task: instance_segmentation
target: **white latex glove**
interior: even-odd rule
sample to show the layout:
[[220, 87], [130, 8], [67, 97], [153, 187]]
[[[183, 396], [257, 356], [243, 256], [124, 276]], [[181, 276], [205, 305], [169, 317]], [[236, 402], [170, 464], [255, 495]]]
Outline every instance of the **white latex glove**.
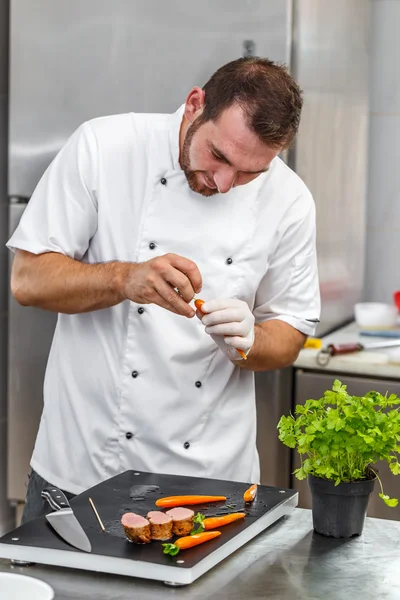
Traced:
[[254, 342], [254, 325], [255, 319], [247, 303], [238, 299], [216, 299], [204, 303], [201, 308], [205, 315], [197, 311], [197, 315], [205, 326], [206, 333], [210, 334], [213, 340], [230, 360], [243, 360], [236, 348], [245, 352], [246, 356], [250, 351]]

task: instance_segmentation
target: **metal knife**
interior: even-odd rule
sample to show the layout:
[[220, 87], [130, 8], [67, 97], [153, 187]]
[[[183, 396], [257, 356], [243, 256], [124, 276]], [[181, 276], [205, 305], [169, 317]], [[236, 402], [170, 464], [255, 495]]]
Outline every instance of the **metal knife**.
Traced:
[[91, 552], [92, 548], [89, 539], [74, 514], [66, 497], [62, 491], [55, 487], [49, 487], [42, 490], [41, 497], [46, 500], [55, 511], [45, 515], [47, 520], [55, 531], [69, 544], [85, 552]]
[[362, 344], [357, 342], [353, 343], [337, 344], [330, 344], [319, 352], [316, 359], [318, 364], [322, 366], [326, 366], [332, 356], [342, 355], [365, 350], [381, 349], [400, 346], [400, 339], [395, 339], [389, 340], [375, 342], [367, 344]]

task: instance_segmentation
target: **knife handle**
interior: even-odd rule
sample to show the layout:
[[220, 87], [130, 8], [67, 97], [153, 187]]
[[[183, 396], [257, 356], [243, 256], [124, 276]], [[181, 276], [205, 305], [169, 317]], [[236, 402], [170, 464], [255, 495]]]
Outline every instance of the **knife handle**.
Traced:
[[71, 507], [68, 500], [62, 491], [56, 487], [52, 486], [53, 487], [48, 487], [44, 489], [41, 493], [41, 497], [48, 502], [51, 507], [55, 510], [58, 510]]
[[349, 353], [361, 351], [363, 348], [362, 344], [356, 343], [349, 343], [345, 344], [330, 344], [328, 347], [329, 354], [332, 356], [338, 355], [349, 354]]

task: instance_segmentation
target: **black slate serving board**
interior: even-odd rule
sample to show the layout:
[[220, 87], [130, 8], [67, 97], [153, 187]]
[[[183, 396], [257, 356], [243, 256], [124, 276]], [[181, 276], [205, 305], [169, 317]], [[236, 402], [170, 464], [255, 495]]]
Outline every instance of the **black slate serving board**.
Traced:
[[[92, 546], [92, 553], [81, 552], [63, 541], [54, 531], [44, 517], [40, 517], [8, 533], [0, 539], [0, 557], [99, 571], [164, 580], [185, 584], [193, 581], [292, 509], [297, 505], [297, 491], [259, 485], [256, 499], [250, 505], [243, 502], [243, 494], [250, 484], [200, 478], [146, 473], [130, 470], [105, 481], [77, 496], [71, 502], [71, 507], [88, 536]], [[172, 557], [163, 554], [161, 542], [142, 545], [131, 544], [126, 538], [119, 519], [126, 512], [133, 512], [145, 516], [149, 510], [158, 510], [154, 502], [160, 497], [182, 494], [223, 495], [227, 497], [226, 502], [192, 506], [193, 511], [209, 516], [238, 512], [246, 512], [246, 519], [235, 522], [220, 529], [222, 535], [218, 538]], [[89, 503], [91, 497], [107, 531], [103, 533]]]

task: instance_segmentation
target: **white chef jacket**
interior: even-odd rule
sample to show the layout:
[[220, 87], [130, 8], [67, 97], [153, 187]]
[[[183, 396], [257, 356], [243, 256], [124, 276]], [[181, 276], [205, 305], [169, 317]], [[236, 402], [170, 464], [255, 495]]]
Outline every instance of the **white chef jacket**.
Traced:
[[[306, 320], [319, 318], [320, 306], [315, 244], [315, 210], [312, 197], [302, 180], [278, 158], [273, 159], [270, 170], [245, 186], [208, 198], [191, 191], [179, 163], [179, 132], [184, 106], [172, 115], [126, 114], [94, 119], [79, 127], [51, 164], [40, 181], [15, 232], [7, 244], [11, 250], [20, 249], [36, 254], [57, 252], [88, 264], [115, 260], [141, 262], [172, 252], [195, 261], [203, 277], [202, 299], [238, 298], [249, 303], [257, 323], [278, 317], [306, 334], [313, 334], [315, 325]], [[47, 367], [44, 386], [44, 408], [31, 465], [44, 479], [71, 493], [77, 493], [127, 469], [251, 482], [259, 481], [259, 462], [256, 447], [256, 421], [254, 373], [235, 366], [218, 348], [197, 318], [187, 319], [159, 307], [126, 301], [116, 306], [83, 314], [59, 314]]]

